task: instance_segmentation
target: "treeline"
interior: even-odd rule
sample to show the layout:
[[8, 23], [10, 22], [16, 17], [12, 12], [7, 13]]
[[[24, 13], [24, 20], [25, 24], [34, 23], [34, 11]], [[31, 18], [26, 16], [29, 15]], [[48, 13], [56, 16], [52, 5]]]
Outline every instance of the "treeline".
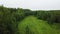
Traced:
[[60, 10], [52, 10], [50, 11], [37, 11], [37, 15], [36, 15], [38, 19], [40, 19], [48, 21], [49, 24], [58, 23], [60, 23]]
[[56, 10], [46, 11], [41, 10], [33, 11], [28, 9], [16, 8], [18, 9], [14, 8], [9, 8], [2, 6], [0, 6], [0, 34], [17, 34], [18, 32], [17, 33], [18, 28], [18, 24], [20, 24], [17, 22], [21, 21], [26, 17], [31, 15], [37, 17], [38, 19], [47, 21], [49, 24], [58, 23], [60, 23], [60, 10]]

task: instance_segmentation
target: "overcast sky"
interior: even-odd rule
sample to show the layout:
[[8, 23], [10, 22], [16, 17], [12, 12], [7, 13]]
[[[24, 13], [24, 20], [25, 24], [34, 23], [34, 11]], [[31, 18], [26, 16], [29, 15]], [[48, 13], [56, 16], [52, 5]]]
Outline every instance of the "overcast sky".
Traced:
[[21, 8], [34, 10], [60, 10], [60, 0], [0, 0], [0, 5], [4, 5], [4, 6], [8, 7], [19, 8], [17, 7]]

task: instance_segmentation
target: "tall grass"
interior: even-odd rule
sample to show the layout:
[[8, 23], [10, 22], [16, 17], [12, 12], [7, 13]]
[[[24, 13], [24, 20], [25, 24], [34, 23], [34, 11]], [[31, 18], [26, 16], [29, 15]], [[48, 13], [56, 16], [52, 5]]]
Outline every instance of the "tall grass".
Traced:
[[[35, 17], [34, 16], [30, 16], [25, 18], [22, 22], [19, 23], [19, 25], [18, 25], [19, 34], [60, 34], [60, 32], [59, 33], [60, 29], [59, 30], [56, 29], [57, 28], [57, 25], [51, 25], [51, 26], [47, 23], [47, 21], [39, 20]], [[55, 28], [56, 27], [56, 28]]]

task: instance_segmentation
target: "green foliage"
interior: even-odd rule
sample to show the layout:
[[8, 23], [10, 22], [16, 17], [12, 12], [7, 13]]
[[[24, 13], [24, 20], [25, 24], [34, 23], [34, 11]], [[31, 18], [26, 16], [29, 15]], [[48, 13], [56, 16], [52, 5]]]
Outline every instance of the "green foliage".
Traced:
[[[56, 10], [46, 11], [36, 10], [38, 11], [32, 11], [28, 9], [16, 8], [18, 9], [14, 8], [9, 8], [2, 6], [0, 6], [0, 34], [17, 34], [18, 32], [17, 33], [18, 29], [18, 26], [20, 22], [24, 20], [24, 18], [26, 18], [28, 16], [34, 16], [38, 19], [43, 20], [48, 22], [46, 23], [52, 24], [56, 23], [60, 23], [60, 10]], [[28, 25], [25, 30], [28, 30], [24, 33], [28, 33], [26, 32], [29, 31], [32, 33], [30, 34], [34, 34], [34, 32], [31, 32], [30, 27]], [[28, 21], [29, 20], [26, 21], [27, 23]], [[36, 21], [35, 23], [37, 23]], [[25, 25], [27, 25], [26, 23]], [[31, 18], [31, 20], [32, 20], [32, 19]], [[29, 22], [30, 22], [31, 21], [29, 21]], [[33, 24], [34, 24], [34, 23], [33, 22]], [[47, 26], [46, 25], [46, 27], [47, 27]], [[31, 28], [32, 28], [32, 27], [31, 26]]]
[[[55, 27], [57, 25], [51, 25], [51, 26], [47, 23], [45, 22], [47, 21], [39, 20], [35, 17], [33, 16], [28, 16], [30, 17], [26, 17], [22, 22], [20, 22], [18, 26], [19, 34], [56, 34], [60, 34], [60, 33], [59, 30], [55, 29], [59, 26]], [[58, 32], [59, 32], [59, 33], [58, 33]]]
[[3, 8], [2, 11], [0, 9], [0, 30], [1, 28], [0, 32], [2, 32], [0, 34], [14, 34], [15, 30], [16, 32], [16, 26], [15, 28], [16, 24], [16, 20], [13, 13], [10, 12], [8, 8], [2, 7]]
[[37, 15], [36, 16], [38, 19], [48, 21], [48, 23], [52, 24], [55, 23], [60, 23], [60, 13], [59, 15], [60, 11], [37, 11]]

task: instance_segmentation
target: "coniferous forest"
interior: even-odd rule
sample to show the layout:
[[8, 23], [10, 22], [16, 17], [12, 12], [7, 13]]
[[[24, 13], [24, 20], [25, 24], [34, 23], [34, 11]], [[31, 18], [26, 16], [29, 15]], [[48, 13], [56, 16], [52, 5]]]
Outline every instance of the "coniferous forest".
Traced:
[[60, 34], [60, 10], [50, 10], [46, 11], [42, 10], [36, 10], [34, 11], [29, 9], [17, 8], [9, 8], [2, 6], [0, 6], [0, 34]]

